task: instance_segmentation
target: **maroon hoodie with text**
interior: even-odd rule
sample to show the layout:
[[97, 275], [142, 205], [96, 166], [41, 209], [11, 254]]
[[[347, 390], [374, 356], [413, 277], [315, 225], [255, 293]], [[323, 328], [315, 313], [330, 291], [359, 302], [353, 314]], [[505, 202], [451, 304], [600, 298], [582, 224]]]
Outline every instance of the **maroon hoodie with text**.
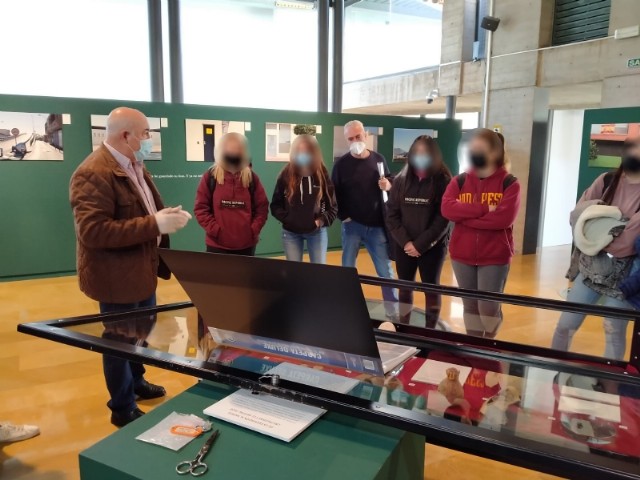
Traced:
[[224, 184], [216, 184], [213, 195], [210, 188], [211, 173], [207, 171], [202, 176], [197, 191], [194, 209], [195, 217], [206, 233], [206, 245], [216, 248], [228, 250], [241, 250], [255, 246], [259, 240], [259, 235], [267, 220], [269, 204], [264, 188], [257, 175], [252, 171], [253, 187], [247, 188], [243, 186], [239, 173], [224, 172]]
[[[514, 253], [513, 226], [519, 210], [520, 202], [520, 185], [516, 179], [504, 189], [505, 179], [509, 174], [503, 167], [489, 177], [481, 179], [472, 170], [467, 173], [460, 189], [458, 176], [452, 179], [443, 196], [441, 209], [444, 217], [455, 223], [449, 247], [452, 260], [465, 264], [479, 266], [509, 264]], [[497, 207], [495, 211], [489, 211], [490, 204]]]

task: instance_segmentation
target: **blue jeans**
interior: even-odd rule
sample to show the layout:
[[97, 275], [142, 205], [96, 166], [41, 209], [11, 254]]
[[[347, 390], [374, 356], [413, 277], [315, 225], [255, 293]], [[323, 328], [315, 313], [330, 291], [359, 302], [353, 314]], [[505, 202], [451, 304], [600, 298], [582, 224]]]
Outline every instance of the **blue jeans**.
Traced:
[[[619, 360], [624, 360], [626, 346], [626, 333], [628, 320], [616, 318], [603, 318], [603, 324], [606, 343], [604, 357]], [[567, 301], [586, 304], [597, 304], [601, 299], [604, 306], [631, 309], [630, 305], [626, 302], [615, 298], [601, 295], [584, 284], [581, 273], [576, 279], [568, 294]], [[584, 321], [586, 315], [575, 313], [563, 312], [555, 329], [551, 347], [557, 350], [568, 351], [573, 337]]]
[[307, 243], [307, 248], [310, 258], [311, 263], [326, 264], [326, 256], [328, 245], [328, 236], [326, 227], [322, 227], [313, 232], [305, 234], [298, 234], [282, 229], [282, 237], [285, 255], [287, 260], [301, 262], [303, 257], [305, 239]]
[[[352, 220], [347, 222], [342, 222], [342, 243], [343, 247], [342, 264], [345, 267], [356, 267], [356, 262], [361, 244], [364, 244], [374, 264], [378, 277], [394, 279], [395, 277], [391, 261], [389, 257], [388, 242], [384, 228], [380, 227], [368, 227]], [[387, 287], [382, 287], [382, 293], [386, 315], [393, 320], [398, 320], [398, 290]]]
[[[142, 381], [145, 369], [141, 363], [131, 361], [103, 354], [103, 369], [107, 387], [111, 398], [107, 405], [113, 412], [125, 414], [137, 408], [134, 391], [136, 386]], [[111, 313], [135, 310], [141, 308], [156, 306], [156, 295], [154, 294], [149, 298], [139, 302], [127, 304], [99, 303], [100, 313]], [[123, 341], [122, 336], [111, 333], [106, 329], [102, 338]], [[130, 339], [134, 344], [136, 339]]]

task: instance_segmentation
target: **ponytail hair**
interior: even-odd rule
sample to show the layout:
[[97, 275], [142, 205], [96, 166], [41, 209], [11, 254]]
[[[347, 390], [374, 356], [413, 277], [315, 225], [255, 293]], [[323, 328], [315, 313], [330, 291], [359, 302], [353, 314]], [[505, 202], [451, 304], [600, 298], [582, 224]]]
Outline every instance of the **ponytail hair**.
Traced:
[[498, 151], [498, 157], [497, 166], [510, 172], [511, 164], [506, 152], [506, 142], [503, 134], [487, 128], [478, 128], [473, 132], [473, 137], [481, 139], [487, 143], [493, 151]]

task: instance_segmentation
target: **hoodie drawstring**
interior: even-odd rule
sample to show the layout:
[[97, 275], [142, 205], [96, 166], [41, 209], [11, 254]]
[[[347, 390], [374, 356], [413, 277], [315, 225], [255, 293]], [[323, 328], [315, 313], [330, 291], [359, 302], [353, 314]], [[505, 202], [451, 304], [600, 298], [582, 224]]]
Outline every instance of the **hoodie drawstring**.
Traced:
[[[311, 178], [312, 177], [308, 176], [304, 178], [306, 178], [308, 182], [308, 192], [310, 196], [312, 193], [312, 183]], [[301, 179], [300, 186], [300, 190], [301, 204], [303, 205], [304, 203], [303, 198], [304, 194], [303, 187], [303, 182]]]

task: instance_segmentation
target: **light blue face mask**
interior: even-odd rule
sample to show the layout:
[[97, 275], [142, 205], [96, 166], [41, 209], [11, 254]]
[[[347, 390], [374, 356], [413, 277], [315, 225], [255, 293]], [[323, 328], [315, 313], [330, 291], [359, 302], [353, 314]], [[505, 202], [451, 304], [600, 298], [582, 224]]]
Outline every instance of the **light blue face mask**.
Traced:
[[426, 154], [417, 154], [412, 156], [410, 160], [411, 164], [415, 169], [420, 170], [426, 170], [431, 165], [432, 161], [430, 156]]
[[312, 160], [312, 156], [308, 153], [304, 152], [299, 152], [294, 158], [294, 162], [297, 166], [302, 167], [302, 168], [307, 167], [311, 164]]
[[136, 157], [137, 161], [141, 162], [150, 156], [153, 146], [153, 141], [150, 137], [149, 139], [144, 139], [140, 140], [140, 149], [134, 153], [135, 157]]

